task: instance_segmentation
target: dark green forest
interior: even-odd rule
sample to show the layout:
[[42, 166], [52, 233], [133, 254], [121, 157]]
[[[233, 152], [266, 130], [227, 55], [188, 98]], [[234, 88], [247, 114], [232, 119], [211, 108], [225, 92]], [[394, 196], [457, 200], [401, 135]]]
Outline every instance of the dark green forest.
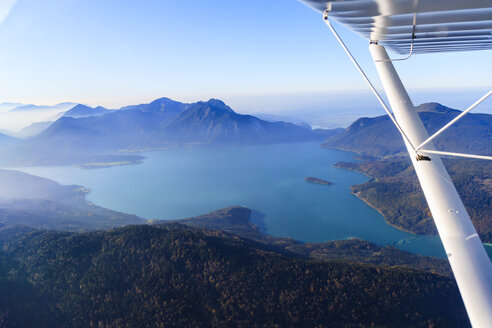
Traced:
[[259, 242], [277, 252], [284, 253], [288, 255], [319, 260], [333, 260], [358, 263], [367, 263], [386, 267], [397, 266], [418, 269], [452, 277], [451, 269], [447, 260], [429, 257], [406, 252], [390, 246], [380, 246], [370, 242], [357, 239], [342, 240], [319, 243], [300, 242], [291, 238], [280, 238], [261, 233], [259, 228], [252, 222], [259, 213], [248, 208], [237, 206], [233, 206], [196, 217], [178, 220], [176, 222], [192, 226], [227, 232], [248, 239]]
[[[410, 232], [421, 234], [437, 234], [436, 229], [422, 191], [410, 162], [402, 139], [387, 115], [371, 118], [360, 118], [339, 134], [328, 137], [322, 147], [336, 148], [355, 152], [361, 155], [357, 163], [341, 162], [336, 164], [337, 167], [357, 171], [369, 176], [373, 179], [366, 183], [352, 187], [352, 192], [379, 210], [390, 224]], [[454, 183], [483, 242], [492, 243], [492, 165], [486, 161], [453, 158], [444, 161]], [[492, 114], [468, 114], [433, 141], [437, 149], [445, 151], [488, 155], [492, 154]], [[435, 103], [428, 103], [415, 107], [430, 135], [460, 114], [460, 111]]]
[[75, 233], [33, 230], [29, 228], [13, 228], [0, 230], [0, 327], [338, 327], [350, 326], [411, 327], [456, 327], [469, 325], [455, 282], [448, 277], [406, 268], [385, 268], [364, 264], [355, 264], [336, 261], [315, 261], [278, 252], [264, 244], [217, 231], [171, 223], [160, 225], [143, 225], [126, 227], [104, 232]]
[[[342, 162], [336, 163], [337, 167], [354, 170], [370, 175], [373, 179], [364, 184], [353, 186], [352, 191], [358, 196], [382, 212], [388, 222], [393, 225], [408, 231], [421, 234], [436, 234], [437, 231], [414, 170], [408, 158], [391, 158], [386, 160], [374, 161], [368, 161], [356, 163]], [[449, 159], [444, 162], [457, 189], [483, 242], [492, 243], [492, 163], [485, 161], [462, 159]]]

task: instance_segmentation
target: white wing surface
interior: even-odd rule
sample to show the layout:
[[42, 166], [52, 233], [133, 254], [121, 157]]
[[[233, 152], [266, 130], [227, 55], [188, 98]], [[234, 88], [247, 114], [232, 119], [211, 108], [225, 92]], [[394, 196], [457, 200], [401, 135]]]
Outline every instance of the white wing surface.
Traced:
[[366, 39], [376, 41], [386, 48], [401, 54], [408, 54], [413, 40], [413, 53], [420, 53], [492, 49], [492, 0], [347, 0], [343, 1], [309, 0], [300, 0], [313, 8], [322, 12], [328, 9], [330, 17], [362, 35]]
[[[300, 0], [319, 11], [323, 12], [325, 21], [338, 41], [370, 87], [402, 135], [431, 212], [463, 299], [472, 326], [476, 328], [492, 328], [492, 264], [446, 169], [439, 155], [448, 155], [492, 160], [491, 156], [452, 153], [436, 150], [431, 140], [491, 95], [492, 90], [430, 138], [393, 65], [393, 60], [406, 60], [414, 53], [448, 52], [492, 49], [492, 0]], [[332, 25], [330, 20], [335, 20], [360, 34], [369, 41], [369, 49], [393, 112], [391, 113], [375, 88]], [[390, 59], [385, 48], [407, 56], [403, 58]]]

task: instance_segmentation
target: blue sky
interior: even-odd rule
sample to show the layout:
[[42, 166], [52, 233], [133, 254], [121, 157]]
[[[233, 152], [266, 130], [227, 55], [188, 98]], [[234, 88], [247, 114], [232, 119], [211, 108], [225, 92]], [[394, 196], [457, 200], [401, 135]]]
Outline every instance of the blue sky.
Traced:
[[[317, 106], [330, 99], [339, 99], [344, 102], [350, 102], [354, 96], [366, 87], [322, 21], [321, 15], [295, 0], [215, 0], [211, 1], [145, 0], [18, 0], [0, 26], [0, 101], [46, 104], [69, 101], [112, 107], [148, 101], [163, 96], [183, 101], [194, 101], [213, 97], [223, 99], [240, 110], [248, 112], [301, 108], [305, 106]], [[466, 90], [460, 102], [471, 103], [492, 85], [492, 51], [415, 56], [409, 61], [398, 63], [397, 67], [407, 85], [422, 95], [422, 100], [433, 100], [433, 89]], [[340, 26], [340, 32], [371, 76], [376, 78], [365, 40]], [[359, 105], [363, 107], [368, 98], [359, 97]]]

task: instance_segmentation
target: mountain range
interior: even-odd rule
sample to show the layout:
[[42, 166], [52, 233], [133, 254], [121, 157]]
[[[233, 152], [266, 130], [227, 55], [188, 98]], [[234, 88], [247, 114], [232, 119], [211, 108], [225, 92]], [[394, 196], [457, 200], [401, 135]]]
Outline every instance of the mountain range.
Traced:
[[[179, 146], [199, 146], [224, 145], [231, 146], [291, 142], [320, 141], [325, 140], [322, 146], [347, 150], [374, 157], [381, 157], [406, 154], [401, 138], [387, 116], [359, 119], [345, 129], [314, 130], [304, 124], [296, 124], [279, 121], [266, 121], [250, 115], [239, 114], [220, 100], [214, 99], [192, 103], [182, 103], [166, 98], [160, 98], [149, 103], [122, 107], [118, 110], [111, 110], [101, 107], [94, 108], [78, 104], [59, 114], [55, 122], [37, 122], [20, 132], [27, 139], [6, 150], [2, 145], [9, 142], [0, 143], [0, 148], [4, 148], [1, 165], [48, 164], [77, 164], [86, 163], [89, 156], [114, 155], [123, 151], [140, 151]], [[438, 149], [469, 153], [488, 154], [492, 153], [492, 115], [484, 114], [469, 114], [435, 140]], [[436, 103], [427, 103], [417, 107], [419, 114], [431, 134], [461, 112]], [[18, 112], [24, 107], [17, 107]], [[4, 141], [11, 140], [4, 136]]]
[[34, 111], [40, 111], [47, 110], [60, 111], [65, 111], [70, 108], [76, 105], [75, 103], [69, 102], [63, 102], [52, 106], [46, 105], [41, 105], [27, 104], [29, 105], [20, 104], [14, 108], [12, 108], [9, 112], [13, 112]]
[[249, 115], [242, 115], [235, 112], [220, 100], [212, 99], [208, 101], [189, 104], [181, 103], [165, 98], [160, 98], [148, 104], [144, 104], [124, 107], [119, 110], [111, 111], [101, 108], [92, 108], [79, 105], [73, 108], [38, 135], [30, 139], [30, 143], [43, 146], [52, 145], [59, 149], [76, 148], [80, 150], [112, 151], [123, 149], [134, 149], [172, 145], [239, 145], [307, 141], [321, 140], [327, 135], [320, 131], [316, 131], [290, 123], [282, 122], [268, 122]]
[[100, 106], [93, 108], [82, 104], [78, 104], [74, 106], [74, 107], [63, 113], [62, 117], [67, 117], [78, 118], [83, 117], [98, 116], [110, 113], [112, 111]]
[[13, 103], [3, 102], [5, 103], [0, 103], [0, 113], [7, 112], [19, 106], [20, 106], [24, 105], [20, 103]]
[[[84, 165], [96, 162], [100, 164], [103, 157], [112, 158], [112, 162], [139, 163], [142, 157], [122, 154], [172, 147], [187, 146], [233, 146], [314, 141], [320, 142], [327, 137], [339, 133], [340, 129], [329, 130], [313, 129], [305, 124], [299, 125], [282, 121], [276, 122], [265, 121], [253, 116], [239, 114], [220, 100], [214, 99], [192, 103], [182, 103], [166, 98], [161, 98], [145, 104], [126, 106], [116, 110], [107, 109], [100, 106], [94, 108], [80, 104], [74, 105], [47, 118], [44, 106], [19, 106], [1, 115], [16, 115], [20, 113], [28, 112], [43, 119], [34, 122], [15, 134], [24, 139], [12, 139], [11, 142], [0, 143], [0, 166], [7, 167], [30, 165]], [[48, 109], [53, 113], [53, 108], [68, 105], [63, 103]], [[125, 159], [117, 158], [125, 155]]]
[[[382, 157], [406, 153], [402, 138], [387, 115], [370, 118], [359, 118], [341, 133], [330, 137], [325, 140], [323, 146], [342, 149], [374, 157]], [[479, 154], [492, 154], [492, 115], [486, 114], [477, 114], [469, 113], [459, 121], [434, 140], [437, 149], [445, 151]], [[417, 107], [419, 115], [430, 134], [433, 133], [462, 112], [452, 109], [437, 103], [426, 103]]]
[[34, 123], [49, 121], [54, 121], [61, 112], [62, 114], [76, 105], [75, 103], [68, 102], [64, 102], [52, 106], [42, 105], [29, 105], [14, 103], [6, 103], [0, 104], [0, 132], [13, 136], [16, 136], [23, 129]]

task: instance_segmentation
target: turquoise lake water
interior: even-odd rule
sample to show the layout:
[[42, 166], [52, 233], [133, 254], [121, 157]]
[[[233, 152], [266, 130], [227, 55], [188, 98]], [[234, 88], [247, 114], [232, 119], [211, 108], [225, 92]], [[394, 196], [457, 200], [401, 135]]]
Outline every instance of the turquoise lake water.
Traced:
[[[289, 237], [302, 241], [317, 242], [345, 239], [354, 237], [374, 242], [381, 245], [393, 245], [401, 249], [420, 254], [445, 257], [439, 237], [433, 236], [417, 236], [397, 229], [387, 224], [381, 214], [350, 193], [350, 185], [365, 183], [369, 179], [361, 174], [332, 167], [337, 161], [353, 161], [354, 154], [333, 149], [321, 149], [318, 143], [299, 143], [226, 148], [180, 148], [151, 152], [143, 154], [146, 158], [143, 164], [89, 170], [72, 167], [33, 167], [19, 169], [25, 172], [54, 180], [64, 184], [77, 184], [92, 189], [87, 198], [95, 204], [115, 210], [138, 215], [148, 219], [176, 219], [202, 214], [233, 205], [243, 205], [263, 214], [263, 230], [274, 236]], [[313, 176], [334, 182], [329, 186], [305, 183], [304, 177]]]

